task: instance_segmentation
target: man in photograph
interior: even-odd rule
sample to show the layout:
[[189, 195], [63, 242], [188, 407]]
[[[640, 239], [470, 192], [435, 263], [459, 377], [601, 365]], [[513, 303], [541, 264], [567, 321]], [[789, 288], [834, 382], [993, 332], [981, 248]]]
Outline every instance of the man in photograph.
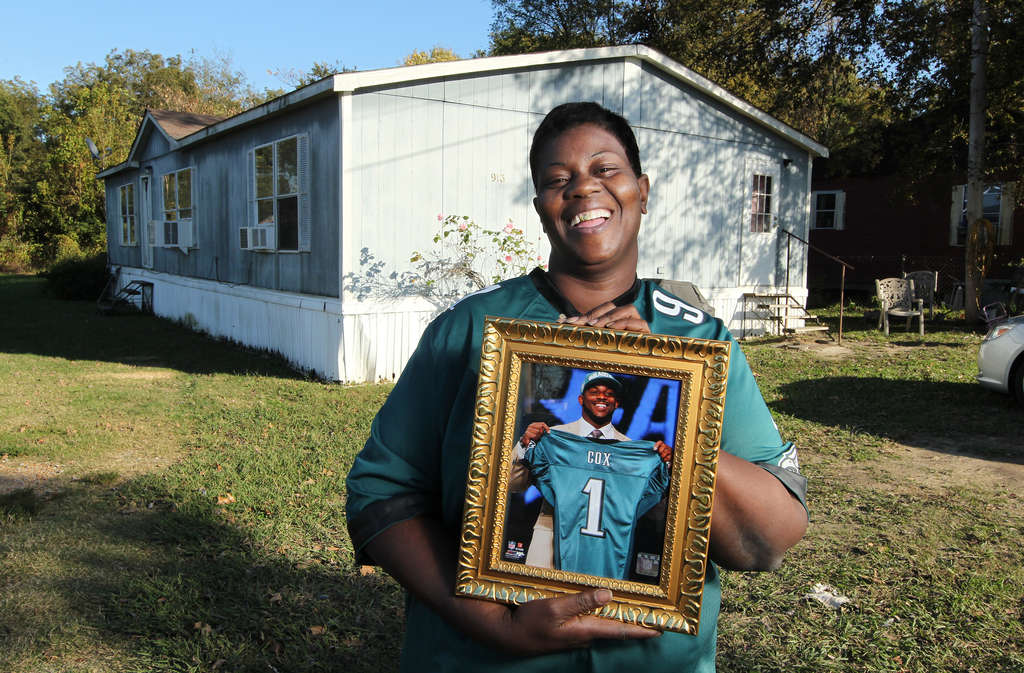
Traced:
[[[629, 551], [635, 519], [661, 500], [668, 485], [668, 466], [673, 451], [663, 442], [633, 442], [612, 425], [613, 414], [619, 408], [623, 387], [619, 380], [607, 372], [596, 371], [585, 375], [578, 398], [582, 417], [570, 423], [553, 426], [538, 421], [529, 425], [520, 440], [512, 471], [511, 492], [521, 492], [533, 484], [546, 496], [535, 524], [525, 563], [529, 565], [621, 577], [627, 572], [624, 560]], [[584, 498], [585, 507], [573, 507], [571, 515], [563, 509], [557, 523], [552, 501], [557, 490]], [[608, 506], [618, 508], [621, 525], [609, 531], [602, 526]], [[573, 568], [562, 567], [556, 560], [581, 557], [588, 559], [582, 565], [573, 561]], [[605, 550], [598, 553], [583, 553], [587, 550]], [[571, 437], [585, 438], [584, 443]]]
[[554, 426], [550, 428], [583, 437], [610, 439], [629, 441], [628, 437], [616, 429], [611, 423], [612, 415], [619, 406], [622, 389], [621, 383], [613, 376], [605, 372], [592, 372], [585, 377], [578, 400], [582, 408], [582, 416], [572, 423]]

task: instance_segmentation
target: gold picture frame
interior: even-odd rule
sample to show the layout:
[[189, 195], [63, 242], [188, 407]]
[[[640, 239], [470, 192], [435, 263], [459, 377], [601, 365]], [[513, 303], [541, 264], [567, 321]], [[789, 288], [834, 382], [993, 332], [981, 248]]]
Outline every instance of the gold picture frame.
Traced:
[[[708, 553], [708, 542], [730, 353], [730, 342], [619, 331], [583, 326], [487, 317], [485, 321], [456, 585], [457, 594], [513, 604], [599, 587], [610, 589], [615, 597], [594, 614], [659, 629], [697, 635]], [[647, 440], [662, 437], [673, 450], [666, 494], [623, 535], [631, 536], [626, 563], [614, 565], [618, 578], [559, 568], [559, 552], [548, 552], [551, 562], [529, 561], [529, 547], [541, 537], [529, 518], [531, 506], [543, 510], [547, 499], [512, 490], [512, 472], [524, 457], [523, 429], [540, 415], [548, 425], [580, 414], [588, 372], [615, 379], [618, 423], [628, 422], [630, 432]], [[640, 535], [645, 529], [647, 552], [640, 552]]]

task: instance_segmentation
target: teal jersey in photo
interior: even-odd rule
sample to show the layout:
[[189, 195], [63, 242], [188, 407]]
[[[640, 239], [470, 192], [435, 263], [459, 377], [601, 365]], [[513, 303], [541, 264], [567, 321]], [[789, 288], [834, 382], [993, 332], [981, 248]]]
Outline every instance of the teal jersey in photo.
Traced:
[[628, 560], [637, 519], [651, 509], [667, 492], [670, 477], [668, 468], [650, 441], [611, 441], [587, 438], [551, 429], [525, 455], [535, 484], [553, 508], [556, 533], [554, 543], [556, 569], [618, 579], [628, 579]]

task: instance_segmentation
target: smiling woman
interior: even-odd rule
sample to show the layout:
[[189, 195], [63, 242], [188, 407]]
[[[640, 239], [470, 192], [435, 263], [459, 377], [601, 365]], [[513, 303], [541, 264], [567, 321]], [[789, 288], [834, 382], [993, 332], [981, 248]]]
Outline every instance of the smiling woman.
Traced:
[[[727, 395], [725, 399], [709, 547], [712, 560], [726, 568], [765, 569], [777, 566], [786, 550], [801, 538], [808, 522], [803, 504], [806, 484], [798, 472], [795, 448], [782, 440], [739, 348], [721, 321], [664, 292], [652, 282], [637, 280], [638, 234], [651, 185], [642, 171], [635, 136], [626, 120], [594, 103], [569, 103], [553, 109], [538, 127], [529, 156], [537, 196], [533, 202], [552, 247], [549, 273], [541, 269], [469, 295], [437, 318], [427, 329], [396, 386], [376, 418], [369, 438], [346, 481], [349, 528], [358, 559], [378, 563], [410, 592], [402, 670], [555, 672], [636, 669], [713, 672], [720, 587], [716, 564], [707, 564], [698, 635], [667, 633], [588, 615], [613, 599], [605, 588], [532, 601], [516, 607], [455, 596], [456, 562], [464, 502], [485, 319], [488, 315], [542, 322], [558, 322], [698, 339], [730, 340]], [[619, 400], [597, 389], [586, 415], [601, 423]]]
[[626, 121], [605, 120], [582, 108], [540, 127], [535, 138], [530, 160], [536, 194], [534, 205], [551, 244], [550, 278], [575, 306], [593, 306], [594, 298], [578, 293], [584, 290], [576, 280], [583, 278], [596, 290], [595, 295], [616, 296], [630, 288], [635, 278], [638, 254], [637, 238], [642, 214], [646, 214], [646, 206], [650, 186], [648, 177], [642, 173], [635, 137]]

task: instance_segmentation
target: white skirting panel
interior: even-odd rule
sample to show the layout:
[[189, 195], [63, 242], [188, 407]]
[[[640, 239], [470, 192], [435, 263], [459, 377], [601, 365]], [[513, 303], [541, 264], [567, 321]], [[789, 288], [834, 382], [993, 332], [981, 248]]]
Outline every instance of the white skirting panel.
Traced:
[[345, 380], [356, 381], [392, 381], [398, 377], [415, 348], [424, 330], [438, 310], [423, 300], [411, 299], [383, 302], [361, 302], [345, 299], [343, 317]]
[[153, 312], [162, 317], [183, 321], [214, 336], [227, 338], [250, 347], [277, 352], [298, 368], [311, 371], [328, 380], [343, 380], [341, 313], [341, 302], [335, 298], [296, 294], [198, 279], [125, 267], [120, 276], [122, 286], [136, 279], [153, 283]]
[[[296, 294], [197, 279], [124, 266], [121, 271], [122, 286], [136, 279], [154, 284], [153, 300], [155, 313], [160, 316], [185, 322], [214, 336], [227, 338], [251, 347], [277, 352], [298, 368], [311, 371], [326, 379], [358, 383], [396, 379], [413, 352], [424, 330], [439, 310], [426, 301], [413, 298], [386, 302], [346, 300], [344, 304], [335, 298]], [[717, 313], [737, 338], [764, 333], [764, 326], [749, 318], [744, 326], [742, 294], [755, 288], [709, 288], [705, 293]], [[800, 302], [806, 301], [807, 288], [791, 287], [790, 292]], [[758, 292], [784, 292], [784, 288], [758, 288]]]
[[[744, 323], [744, 316], [743, 293], [756, 292], [760, 294], [781, 294], [786, 292], [786, 288], [782, 286], [778, 287], [758, 287], [749, 286], [745, 287], [710, 288], [706, 291], [702, 290], [714, 308], [716, 317], [721, 318], [727, 327], [737, 339], [747, 336], [763, 336], [767, 331], [765, 323], [756, 319], [748, 312]], [[797, 301], [805, 306], [808, 294], [807, 288], [790, 285], [789, 294]], [[791, 317], [790, 326], [799, 326], [803, 322]]]

